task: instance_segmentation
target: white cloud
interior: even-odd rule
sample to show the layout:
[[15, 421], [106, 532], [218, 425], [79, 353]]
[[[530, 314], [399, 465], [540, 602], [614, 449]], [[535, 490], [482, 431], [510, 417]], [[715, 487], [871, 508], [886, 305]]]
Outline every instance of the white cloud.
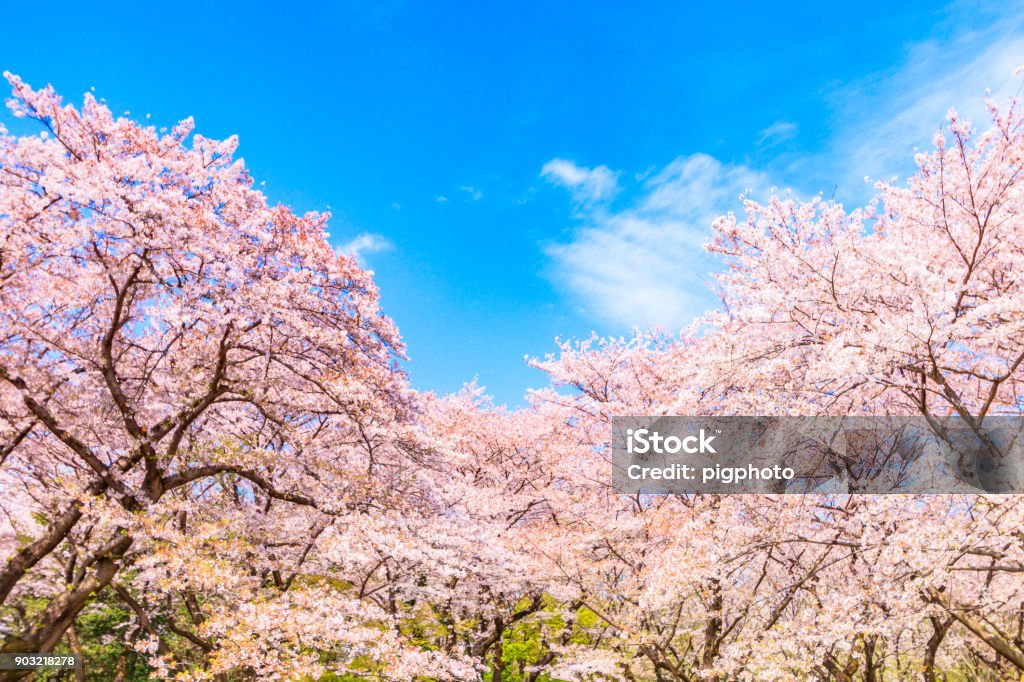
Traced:
[[393, 248], [393, 244], [383, 236], [376, 234], [363, 232], [358, 235], [346, 244], [337, 247], [338, 252], [348, 255], [354, 256], [360, 265], [366, 266], [366, 254], [371, 253], [385, 251]]
[[758, 141], [758, 145], [772, 145], [777, 144], [792, 138], [797, 134], [798, 128], [798, 124], [788, 121], [777, 121], [760, 131]]
[[588, 206], [612, 199], [619, 191], [618, 183], [619, 173], [611, 171], [607, 166], [602, 165], [592, 169], [579, 166], [572, 161], [556, 158], [546, 163], [541, 170], [541, 176], [553, 183], [570, 189], [577, 204], [583, 206]]
[[910, 46], [902, 63], [887, 73], [874, 75], [859, 82], [844, 85], [833, 92], [837, 111], [832, 140], [817, 162], [827, 167], [845, 197], [862, 203], [874, 190], [863, 182], [866, 176], [874, 180], [907, 177], [914, 172], [914, 149], [929, 151], [935, 131], [946, 125], [945, 117], [951, 107], [982, 130], [990, 125], [985, 103], [986, 88], [1001, 105], [1020, 90], [1022, 80], [1013, 73], [1024, 62], [1024, 14], [1019, 4], [1010, 6], [986, 28], [963, 31], [943, 41], [931, 40]]
[[440, 204], [446, 203], [449, 201], [448, 197], [443, 195], [440, 195], [436, 197], [435, 201]]
[[[738, 195], [748, 190], [755, 199], [766, 198], [771, 183], [764, 171], [741, 165], [729, 165], [703, 153], [678, 158], [655, 175], [636, 176], [647, 181], [628, 207], [611, 211], [606, 203], [619, 192], [619, 174], [602, 165], [592, 169], [558, 158], [543, 165], [542, 177], [571, 191], [581, 223], [570, 241], [545, 247], [552, 264], [550, 277], [579, 300], [590, 315], [620, 327], [662, 325], [678, 329], [716, 303], [707, 285], [708, 274], [720, 265], [701, 248], [717, 215], [739, 209]], [[901, 63], [889, 71], [831, 89], [834, 112], [829, 136], [817, 152], [798, 157], [778, 156], [779, 163], [769, 163], [775, 183], [795, 182], [800, 194], [829, 193], [837, 186], [836, 198], [852, 205], [862, 205], [875, 191], [863, 178], [882, 179], [914, 173], [914, 149], [927, 150], [951, 106], [982, 129], [989, 125], [984, 99], [986, 87], [1000, 104], [1020, 93], [1024, 79], [1013, 74], [1024, 62], [1024, 4], [1001, 7], [1001, 16], [986, 16], [987, 28], [954, 30], [951, 37], [909, 46]], [[759, 132], [757, 146], [768, 148], [798, 134], [797, 123], [780, 119]], [[971, 6], [954, 5], [948, 9], [950, 26], [965, 26], [977, 19]]]
[[588, 212], [584, 228], [578, 230], [571, 242], [547, 246], [547, 254], [553, 259], [552, 278], [579, 299], [589, 313], [617, 326], [664, 326], [672, 328], [683, 327], [714, 303], [707, 279], [717, 262], [702, 249], [709, 237], [711, 223], [719, 215], [739, 207], [739, 196], [748, 191], [760, 194], [769, 186], [764, 175], [745, 167], [725, 164], [706, 154], [679, 157], [644, 183], [642, 193], [632, 206], [612, 213], [598, 207]]
[[479, 201], [483, 196], [483, 192], [476, 188], [471, 185], [467, 185], [460, 187], [462, 191], [467, 193], [473, 201]]

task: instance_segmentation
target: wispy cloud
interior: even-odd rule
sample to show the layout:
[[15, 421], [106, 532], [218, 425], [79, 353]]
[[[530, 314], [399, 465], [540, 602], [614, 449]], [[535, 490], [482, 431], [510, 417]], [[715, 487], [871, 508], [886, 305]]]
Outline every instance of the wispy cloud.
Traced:
[[555, 158], [545, 164], [541, 171], [541, 176], [553, 183], [570, 189], [576, 203], [581, 206], [589, 206], [612, 199], [619, 191], [618, 180], [620, 173], [611, 171], [607, 166], [601, 165], [595, 168], [582, 167], [569, 160]]
[[864, 182], [865, 177], [875, 180], [906, 177], [914, 171], [913, 158], [915, 149], [929, 149], [935, 131], [944, 125], [947, 112], [952, 108], [982, 129], [989, 124], [985, 103], [986, 89], [996, 101], [1004, 102], [1019, 91], [1022, 80], [1013, 74], [1024, 62], [1024, 14], [1020, 4], [1010, 5], [985, 28], [965, 31], [943, 41], [931, 40], [910, 46], [902, 63], [887, 73], [873, 75], [861, 81], [836, 87], [831, 94], [837, 112], [831, 142], [820, 156], [821, 162], [832, 166], [831, 172], [846, 198], [861, 201], [872, 191]]
[[355, 257], [359, 265], [366, 266], [366, 254], [389, 250], [393, 248], [393, 244], [386, 238], [378, 234], [364, 232], [358, 235], [350, 241], [343, 245], [337, 247], [338, 252]]
[[787, 121], [777, 121], [760, 131], [758, 141], [758, 145], [764, 146], [778, 144], [795, 137], [798, 131], [798, 126], [796, 123]]
[[[836, 198], [860, 206], [875, 192], [864, 180], [907, 176], [914, 171], [914, 149], [927, 149], [951, 106], [980, 127], [987, 127], [986, 88], [1000, 102], [1020, 92], [1022, 79], [1014, 73], [1024, 62], [1024, 12], [1019, 2], [1000, 9], [1001, 15], [989, 17], [987, 28], [953, 31], [953, 36], [909, 46], [901, 63], [886, 73], [870, 75], [857, 82], [838, 85], [827, 92], [833, 107], [832, 132], [818, 151], [796, 158], [779, 156], [787, 166], [771, 163], [773, 183], [763, 169], [727, 164], [703, 153], [679, 158], [646, 180], [627, 207], [613, 210], [607, 202], [619, 192], [619, 173], [602, 166], [587, 168], [563, 159], [554, 159], [543, 166], [541, 176], [570, 190], [581, 222], [570, 241], [546, 246], [552, 279], [581, 302], [588, 314], [620, 327], [658, 325], [679, 328], [715, 304], [707, 284], [708, 274], [720, 265], [702, 249], [715, 217], [739, 207], [738, 195], [748, 192], [756, 199], [765, 199], [772, 184], [794, 183], [799, 195], [837, 189]], [[760, 131], [756, 145], [766, 149], [794, 137], [799, 131], [798, 123], [781, 119]], [[971, 8], [954, 4], [949, 14], [970, 12]]]
[[575, 296], [589, 313], [619, 327], [632, 325], [680, 327], [690, 322], [713, 302], [706, 279], [716, 262], [703, 249], [714, 217], [738, 207], [740, 195], [748, 191], [761, 192], [767, 188], [766, 176], [743, 166], [725, 164], [704, 153], [678, 158], [644, 182], [640, 195], [632, 205], [620, 211], [608, 211], [601, 207], [592, 208], [571, 242], [547, 246], [546, 252], [553, 260], [551, 277]]

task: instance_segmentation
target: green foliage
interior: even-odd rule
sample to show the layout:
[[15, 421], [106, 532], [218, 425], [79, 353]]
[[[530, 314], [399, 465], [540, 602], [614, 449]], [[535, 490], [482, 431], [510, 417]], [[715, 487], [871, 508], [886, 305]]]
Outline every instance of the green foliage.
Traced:
[[[149, 679], [150, 669], [143, 656], [129, 646], [126, 640], [126, 633], [133, 628], [131, 611], [121, 605], [116, 595], [110, 590], [105, 590], [92, 599], [75, 621], [74, 627], [81, 649], [84, 666], [85, 679], [89, 682], [107, 682], [118, 678], [118, 670], [124, 682], [141, 682]], [[74, 679], [74, 671], [46, 670], [38, 672], [34, 679], [40, 682], [51, 682]], [[55, 649], [55, 653], [64, 654], [74, 653], [66, 636]], [[29, 599], [28, 602], [45, 601]]]
[[[506, 667], [502, 682], [520, 682], [526, 678], [527, 671], [530, 666], [536, 665], [548, 650], [543, 640], [545, 628], [543, 623], [534, 621], [517, 624], [505, 631], [502, 639], [503, 659]], [[543, 673], [537, 678], [539, 682], [549, 682], [554, 679]]]

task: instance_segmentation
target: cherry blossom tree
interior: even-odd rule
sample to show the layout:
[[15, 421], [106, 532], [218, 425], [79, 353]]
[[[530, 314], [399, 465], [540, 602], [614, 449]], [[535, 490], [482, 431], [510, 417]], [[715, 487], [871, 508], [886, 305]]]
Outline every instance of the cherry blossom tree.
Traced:
[[[402, 633], [372, 626], [390, 620], [387, 612], [341, 588], [329, 589], [303, 566], [344, 526], [388, 514], [393, 500], [414, 495], [418, 442], [411, 418], [411, 395], [396, 363], [403, 352], [394, 325], [379, 311], [377, 291], [368, 273], [329, 247], [324, 214], [298, 215], [267, 202], [234, 154], [237, 140], [213, 141], [193, 133], [190, 119], [165, 132], [117, 117], [89, 94], [80, 110], [65, 104], [52, 89], [34, 90], [10, 73], [12, 112], [40, 124], [38, 136], [0, 136], [0, 405], [5, 526], [0, 602], [13, 607], [5, 621], [4, 651], [52, 651], [90, 599], [110, 587], [138, 616], [137, 643], [172, 673], [181, 661], [166, 638], [192, 648], [193, 676], [219, 675], [239, 666], [270, 677], [313, 673], [324, 666], [309, 648], [330, 648], [344, 664], [368, 656], [390, 662], [398, 679], [418, 671], [446, 676], [444, 658], [409, 648]], [[28, 597], [46, 602], [29, 616], [18, 604]]]
[[[79, 109], [10, 75], [13, 113], [37, 123], [38, 135], [0, 134], [0, 644], [3, 651], [83, 650], [82, 626], [92, 608], [117, 603], [120, 662], [136, 655], [153, 677], [186, 680], [272, 679], [489, 680], [778, 680], [1011, 679], [1024, 674], [1024, 505], [1019, 495], [622, 495], [611, 489], [611, 419], [617, 415], [917, 415], [941, 429], [941, 418], [956, 416], [977, 431], [989, 416], [1021, 414], [1024, 241], [1020, 237], [1024, 135], [1018, 106], [990, 106], [992, 128], [979, 134], [955, 114], [906, 184], [881, 183], [872, 205], [852, 212], [833, 202], [776, 195], [716, 221], [709, 247], [724, 260], [718, 283], [722, 304], [679, 335], [657, 332], [561, 344], [557, 353], [532, 363], [551, 378], [523, 410], [496, 408], [474, 384], [449, 397], [411, 391], [399, 365], [404, 350], [368, 273], [329, 246], [325, 214], [303, 215], [269, 204], [235, 156], [236, 140], [212, 141], [193, 133], [191, 120], [162, 131], [116, 116], [90, 95]], [[0, 679], [19, 679], [27, 671], [0, 671]]]
[[727, 270], [718, 277], [722, 304], [677, 338], [658, 334], [562, 345], [561, 354], [533, 363], [552, 377], [553, 387], [535, 394], [535, 407], [552, 421], [550, 451], [587, 513], [550, 555], [568, 597], [590, 604], [614, 637], [599, 653], [577, 649], [562, 671], [566, 676], [688, 680], [717, 676], [768, 679], [876, 680], [887, 674], [933, 680], [951, 668], [994, 679], [1023, 670], [1020, 622], [1023, 592], [1018, 496], [632, 498], [611, 494], [610, 422], [612, 415], [839, 415], [864, 414], [921, 415], [938, 427], [937, 418], [954, 414], [976, 430], [987, 415], [1020, 413], [1023, 296], [1015, 273], [1022, 269], [1019, 230], [1024, 133], [1016, 103], [1005, 109], [990, 105], [993, 128], [980, 135], [951, 111], [948, 133], [936, 135], [934, 152], [917, 156], [919, 171], [905, 186], [881, 183], [877, 200], [865, 210], [848, 212], [836, 203], [774, 196], [766, 205], [747, 200], [745, 221], [729, 214], [716, 222], [710, 248], [723, 256]]

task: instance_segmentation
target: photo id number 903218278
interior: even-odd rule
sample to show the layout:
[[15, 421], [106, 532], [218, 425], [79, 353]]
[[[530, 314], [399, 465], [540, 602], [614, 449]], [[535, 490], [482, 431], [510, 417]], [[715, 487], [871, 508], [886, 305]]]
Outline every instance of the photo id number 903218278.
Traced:
[[0, 670], [30, 670], [53, 669], [76, 669], [81, 667], [82, 663], [81, 658], [76, 654], [30, 653], [0, 653]]

